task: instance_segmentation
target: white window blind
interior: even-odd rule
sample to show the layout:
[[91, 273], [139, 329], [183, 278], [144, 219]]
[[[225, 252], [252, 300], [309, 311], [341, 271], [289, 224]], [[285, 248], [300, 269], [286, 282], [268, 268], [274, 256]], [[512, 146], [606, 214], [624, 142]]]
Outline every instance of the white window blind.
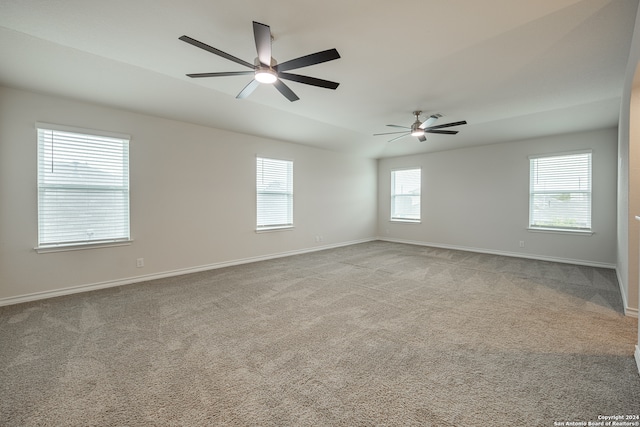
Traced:
[[391, 173], [392, 182], [391, 183], [391, 220], [410, 221], [419, 221], [421, 217], [421, 169], [406, 169], [402, 170], [393, 170]]
[[257, 229], [282, 228], [293, 226], [293, 162], [291, 161], [257, 157], [256, 179], [257, 201]]
[[591, 220], [592, 158], [591, 151], [571, 154], [550, 156], [530, 156], [530, 218], [529, 227], [534, 228], [542, 228], [576, 230], [591, 230]]
[[42, 248], [80, 244], [90, 244], [130, 240], [129, 211], [129, 137], [112, 137], [45, 128], [38, 126], [38, 247]]

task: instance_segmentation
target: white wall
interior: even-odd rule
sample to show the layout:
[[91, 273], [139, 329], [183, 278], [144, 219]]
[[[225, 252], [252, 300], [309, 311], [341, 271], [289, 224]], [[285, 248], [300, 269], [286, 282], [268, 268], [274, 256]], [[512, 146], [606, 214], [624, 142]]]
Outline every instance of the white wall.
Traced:
[[[378, 167], [379, 175], [378, 234], [383, 239], [417, 242], [424, 244], [571, 262], [610, 267], [616, 264], [616, 196], [617, 174], [617, 130], [613, 128], [597, 131], [556, 136], [540, 139], [491, 145], [381, 160]], [[595, 233], [590, 236], [528, 231], [529, 155], [572, 151], [582, 149], [593, 149], [593, 194], [592, 227]], [[390, 170], [399, 167], [422, 167], [422, 220], [420, 224], [390, 223]], [[520, 240], [525, 242], [525, 248], [518, 247]]]
[[[376, 161], [312, 148], [300, 145], [265, 139], [18, 90], [0, 87], [0, 304], [21, 301], [42, 292], [44, 297], [63, 288], [91, 285], [106, 286], [153, 276], [296, 252], [372, 239], [376, 237]], [[131, 223], [133, 243], [129, 246], [38, 254], [33, 249], [37, 241], [36, 132], [34, 125], [36, 121], [129, 134], [132, 138], [130, 145]], [[294, 229], [290, 231], [255, 233], [255, 155], [294, 160]], [[136, 258], [144, 258], [145, 267], [136, 269]]]

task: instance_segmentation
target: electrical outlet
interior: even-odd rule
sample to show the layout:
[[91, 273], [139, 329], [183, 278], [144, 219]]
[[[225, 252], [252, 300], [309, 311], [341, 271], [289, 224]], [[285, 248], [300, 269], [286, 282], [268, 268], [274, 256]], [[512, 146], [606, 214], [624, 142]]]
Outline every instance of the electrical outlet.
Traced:
[[138, 258], [136, 261], [136, 267], [139, 268], [144, 267], [144, 258]]
[[525, 246], [525, 241], [519, 241], [519, 246], [520, 248], [524, 248]]

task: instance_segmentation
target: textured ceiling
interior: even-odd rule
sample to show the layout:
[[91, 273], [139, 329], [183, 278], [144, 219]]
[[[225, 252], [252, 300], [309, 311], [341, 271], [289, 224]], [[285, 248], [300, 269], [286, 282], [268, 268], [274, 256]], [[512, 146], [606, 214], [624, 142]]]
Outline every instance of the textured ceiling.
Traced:
[[[616, 125], [638, 0], [400, 0], [392, 2], [354, 0], [288, 1], [135, 0], [1, 0], [0, 5], [0, 85], [24, 88], [234, 131], [378, 158], [523, 139]], [[251, 21], [269, 25], [274, 36], [273, 55], [279, 62], [335, 47], [342, 58], [294, 72], [341, 83], [336, 91], [286, 82], [301, 100], [291, 103], [272, 87], [260, 86], [248, 99], [238, 100], [235, 96], [251, 79], [251, 75], [191, 80], [186, 73], [244, 70], [241, 66], [178, 40], [183, 33], [251, 63], [256, 57]], [[372, 134], [392, 131], [386, 124], [410, 126], [414, 109], [443, 115], [438, 124], [467, 119], [458, 136], [430, 135], [424, 144], [411, 137], [388, 143], [389, 138]]]

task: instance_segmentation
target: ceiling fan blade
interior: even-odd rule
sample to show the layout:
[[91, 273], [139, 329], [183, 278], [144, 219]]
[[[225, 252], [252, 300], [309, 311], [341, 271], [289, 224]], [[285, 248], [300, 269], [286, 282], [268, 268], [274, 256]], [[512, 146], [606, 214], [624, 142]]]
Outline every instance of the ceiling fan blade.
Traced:
[[289, 101], [293, 102], [299, 99], [299, 97], [285, 84], [280, 80], [278, 78], [274, 84], [274, 85], [279, 92], [286, 97]]
[[249, 96], [260, 84], [257, 80], [253, 79], [250, 83], [245, 86], [242, 90], [236, 97], [236, 99], [243, 99]]
[[449, 127], [463, 125], [468, 123], [465, 121], [458, 121], [460, 122], [456, 122], [445, 124], [435, 126], [427, 127], [429, 128], [424, 128], [425, 131], [443, 128]]
[[403, 133], [408, 133], [405, 131], [401, 131], [399, 132], [395, 132], [381, 133], [373, 134], [373, 136], [388, 135]]
[[437, 130], [432, 130], [426, 129], [425, 132], [426, 133], [441, 134], [454, 135], [458, 133], [458, 131]]
[[425, 138], [422, 134], [422, 136], [419, 136], [417, 137], [420, 142], [425, 142], [426, 140], [426, 136]]
[[255, 66], [243, 60], [233, 56], [213, 47], [192, 38], [185, 35], [178, 38], [185, 42], [202, 49], [234, 62], [252, 69], [255, 69]]
[[283, 71], [295, 69], [309, 66], [333, 60], [340, 58], [339, 52], [335, 49], [331, 49], [311, 54], [301, 57], [287, 61], [277, 65], [274, 67], [278, 72]]
[[230, 76], [247, 75], [254, 74], [254, 71], [240, 71], [236, 72], [223, 72], [201, 73], [187, 74], [185, 75], [192, 78], [213, 77], [226, 76]]
[[419, 127], [422, 129], [424, 129], [430, 126], [437, 121], [438, 118], [442, 116], [439, 114], [433, 114], [422, 123]]
[[309, 85], [335, 90], [339, 85], [339, 83], [320, 79], [312, 77], [282, 72], [277, 74], [280, 78], [289, 80]]
[[385, 126], [392, 127], [407, 129], [411, 129], [410, 127], [395, 125], [391, 124], [388, 124]]
[[256, 47], [257, 52], [260, 63], [267, 66], [271, 67], [272, 53], [271, 35], [270, 28], [268, 25], [263, 24], [253, 21], [253, 26], [254, 36]]
[[388, 141], [389, 142], [393, 142], [400, 139], [410, 135], [410, 133], [405, 133], [407, 134], [401, 135]]

